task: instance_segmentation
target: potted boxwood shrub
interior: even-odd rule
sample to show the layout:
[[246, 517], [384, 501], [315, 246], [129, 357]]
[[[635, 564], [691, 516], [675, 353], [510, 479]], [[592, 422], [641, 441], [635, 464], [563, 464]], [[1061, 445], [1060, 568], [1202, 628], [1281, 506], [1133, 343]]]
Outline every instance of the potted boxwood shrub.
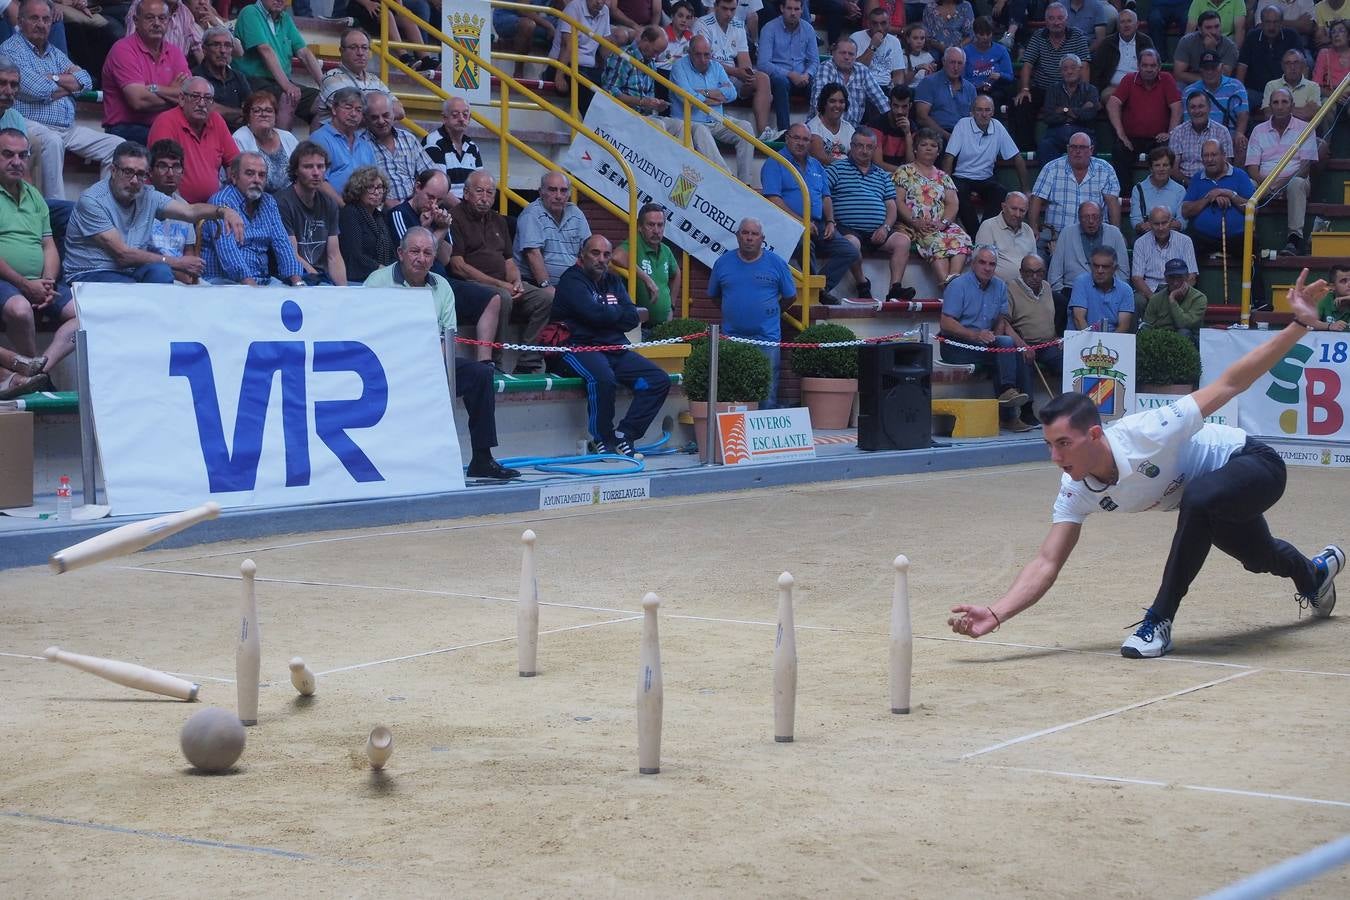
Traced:
[[[800, 376], [803, 405], [809, 409], [813, 427], [820, 429], [841, 429], [848, 428], [858, 387], [858, 360], [856, 347], [796, 348], [792, 350], [791, 363], [793, 370]], [[845, 326], [833, 323], [822, 323], [809, 326], [792, 340], [802, 343], [831, 343], [857, 340], [857, 334]]]
[[[685, 361], [690, 353], [691, 343], [686, 342], [654, 347], [641, 348], [639, 352], [665, 371], [673, 373], [682, 371]], [[676, 318], [654, 326], [651, 331], [650, 340], [655, 341], [701, 333], [708, 331], [708, 324], [698, 320], [685, 318]]]
[[[715, 411], [727, 411], [734, 407], [756, 409], [766, 396], [770, 382], [770, 366], [767, 358], [753, 346], [729, 341], [722, 341], [719, 346], [718, 387]], [[709, 340], [701, 340], [694, 343], [685, 363], [683, 379], [685, 393], [688, 398], [701, 460], [707, 460], [706, 433], [709, 410], [709, 376], [711, 353]], [[721, 461], [720, 446], [716, 451], [716, 460]]]
[[1136, 341], [1136, 380], [1139, 392], [1184, 395], [1194, 390], [1200, 375], [1200, 352], [1189, 339], [1171, 330], [1150, 328], [1139, 332]]

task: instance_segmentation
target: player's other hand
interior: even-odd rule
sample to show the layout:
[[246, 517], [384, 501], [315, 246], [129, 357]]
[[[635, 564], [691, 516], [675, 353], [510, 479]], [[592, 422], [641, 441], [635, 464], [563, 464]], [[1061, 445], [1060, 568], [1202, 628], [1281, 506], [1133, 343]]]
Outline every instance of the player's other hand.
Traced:
[[977, 638], [992, 632], [998, 627], [999, 623], [988, 606], [957, 605], [951, 608], [953, 615], [948, 620], [948, 624], [955, 633], [962, 634]]
[[1323, 278], [1310, 285], [1304, 285], [1309, 272], [1305, 267], [1298, 277], [1294, 286], [1288, 293], [1289, 304], [1295, 320], [1301, 323], [1309, 323], [1317, 321], [1316, 304], [1328, 291], [1329, 287]]

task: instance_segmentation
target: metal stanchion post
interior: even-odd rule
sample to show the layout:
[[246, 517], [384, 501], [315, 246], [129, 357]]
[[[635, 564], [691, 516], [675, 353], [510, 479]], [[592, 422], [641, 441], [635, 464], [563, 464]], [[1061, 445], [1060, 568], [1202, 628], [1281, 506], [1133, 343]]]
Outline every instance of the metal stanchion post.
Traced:
[[97, 503], [96, 462], [96, 444], [91, 401], [87, 336], [85, 330], [81, 329], [76, 332], [76, 350], [78, 405], [80, 432], [82, 492], [84, 504], [91, 505]]
[[443, 353], [450, 399], [453, 405], [457, 390], [455, 371], [456, 343], [457, 329], [452, 327], [444, 332], [443, 343]]
[[707, 458], [705, 465], [716, 465], [717, 429], [718, 363], [719, 354], [720, 325], [712, 324], [709, 328], [710, 354], [710, 370], [708, 380], [708, 416], [706, 426], [706, 438]]

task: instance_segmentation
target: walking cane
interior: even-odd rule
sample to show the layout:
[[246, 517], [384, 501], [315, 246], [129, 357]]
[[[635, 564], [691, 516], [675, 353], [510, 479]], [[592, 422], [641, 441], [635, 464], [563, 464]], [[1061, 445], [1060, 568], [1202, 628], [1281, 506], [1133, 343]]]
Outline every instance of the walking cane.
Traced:
[[1221, 262], [1223, 269], [1223, 281], [1224, 303], [1227, 304], [1230, 302], [1229, 289], [1228, 253], [1226, 231], [1226, 210], [1221, 216]]

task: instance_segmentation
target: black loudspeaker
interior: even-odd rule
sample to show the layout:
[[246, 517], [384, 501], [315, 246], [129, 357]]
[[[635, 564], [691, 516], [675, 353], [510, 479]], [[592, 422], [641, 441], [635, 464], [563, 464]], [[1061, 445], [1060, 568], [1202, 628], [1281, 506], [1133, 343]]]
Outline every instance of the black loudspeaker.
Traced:
[[925, 342], [895, 342], [859, 347], [859, 392], [858, 449], [863, 450], [903, 450], [931, 447], [932, 381], [932, 345]]

